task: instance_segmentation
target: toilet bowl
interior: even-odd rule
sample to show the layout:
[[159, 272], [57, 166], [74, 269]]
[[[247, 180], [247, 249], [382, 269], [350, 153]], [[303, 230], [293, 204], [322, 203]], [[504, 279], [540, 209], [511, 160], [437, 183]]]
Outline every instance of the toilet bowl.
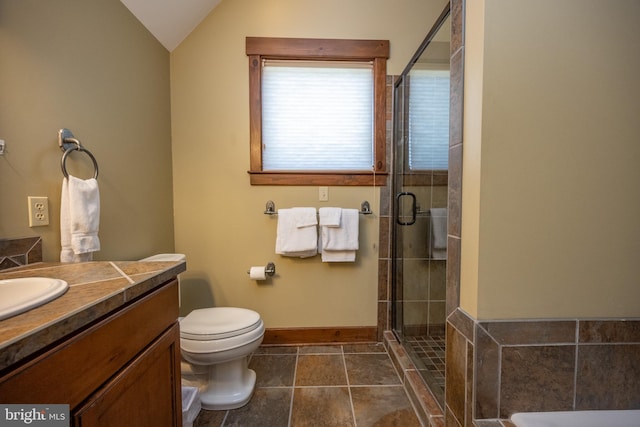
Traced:
[[249, 402], [254, 390], [256, 379], [255, 371], [248, 368], [249, 357], [261, 344], [264, 334], [264, 324], [258, 313], [247, 309], [231, 307], [216, 307], [195, 310], [180, 320], [181, 351], [183, 359], [187, 362], [182, 364], [183, 379], [199, 387], [202, 408], [212, 410], [223, 410], [239, 408]]
[[[248, 368], [249, 357], [261, 344], [264, 334], [264, 323], [257, 312], [243, 308], [227, 307], [215, 307], [194, 310], [180, 320], [181, 373], [183, 385], [198, 386], [202, 409], [221, 410], [236, 409], [248, 403], [254, 391], [256, 379], [255, 371]], [[187, 258], [182, 254], [157, 254], [140, 261], [183, 261]]]

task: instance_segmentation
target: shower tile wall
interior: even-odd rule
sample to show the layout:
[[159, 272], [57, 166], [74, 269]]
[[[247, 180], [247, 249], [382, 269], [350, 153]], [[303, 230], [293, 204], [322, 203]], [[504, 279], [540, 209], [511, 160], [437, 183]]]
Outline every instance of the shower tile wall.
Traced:
[[403, 279], [416, 286], [404, 287], [403, 301], [404, 317], [404, 332], [406, 336], [413, 336], [428, 335], [443, 336], [445, 323], [446, 279], [446, 260], [430, 259], [428, 243], [431, 239], [431, 220], [428, 212], [429, 207], [447, 207], [447, 186], [436, 187], [408, 187], [407, 191], [415, 193], [418, 201], [423, 203], [419, 210], [412, 232], [404, 235], [403, 248]]

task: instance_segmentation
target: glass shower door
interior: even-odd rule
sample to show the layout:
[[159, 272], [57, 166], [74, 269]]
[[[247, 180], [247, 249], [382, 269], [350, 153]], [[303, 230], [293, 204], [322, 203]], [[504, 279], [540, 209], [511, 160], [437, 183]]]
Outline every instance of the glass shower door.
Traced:
[[392, 300], [393, 330], [435, 396], [442, 404], [444, 400], [446, 288], [446, 264], [448, 168], [449, 47], [448, 38], [449, 30], [448, 9], [431, 32], [404, 73], [398, 79], [394, 87], [393, 189]]

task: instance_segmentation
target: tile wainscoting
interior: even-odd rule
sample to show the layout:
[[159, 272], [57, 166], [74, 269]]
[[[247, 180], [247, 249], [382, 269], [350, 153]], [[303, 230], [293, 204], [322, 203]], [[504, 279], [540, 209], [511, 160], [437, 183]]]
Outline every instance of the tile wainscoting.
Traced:
[[447, 331], [446, 380], [447, 426], [473, 426], [472, 419], [507, 419], [514, 412], [625, 409], [640, 409], [640, 319], [586, 319], [511, 321], [477, 321], [458, 309], [448, 318]]

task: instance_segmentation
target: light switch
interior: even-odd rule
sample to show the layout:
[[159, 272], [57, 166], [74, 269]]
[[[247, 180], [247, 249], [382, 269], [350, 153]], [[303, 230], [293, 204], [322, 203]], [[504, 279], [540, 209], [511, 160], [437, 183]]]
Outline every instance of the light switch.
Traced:
[[329, 199], [329, 188], [327, 187], [319, 187], [319, 201], [328, 201]]

